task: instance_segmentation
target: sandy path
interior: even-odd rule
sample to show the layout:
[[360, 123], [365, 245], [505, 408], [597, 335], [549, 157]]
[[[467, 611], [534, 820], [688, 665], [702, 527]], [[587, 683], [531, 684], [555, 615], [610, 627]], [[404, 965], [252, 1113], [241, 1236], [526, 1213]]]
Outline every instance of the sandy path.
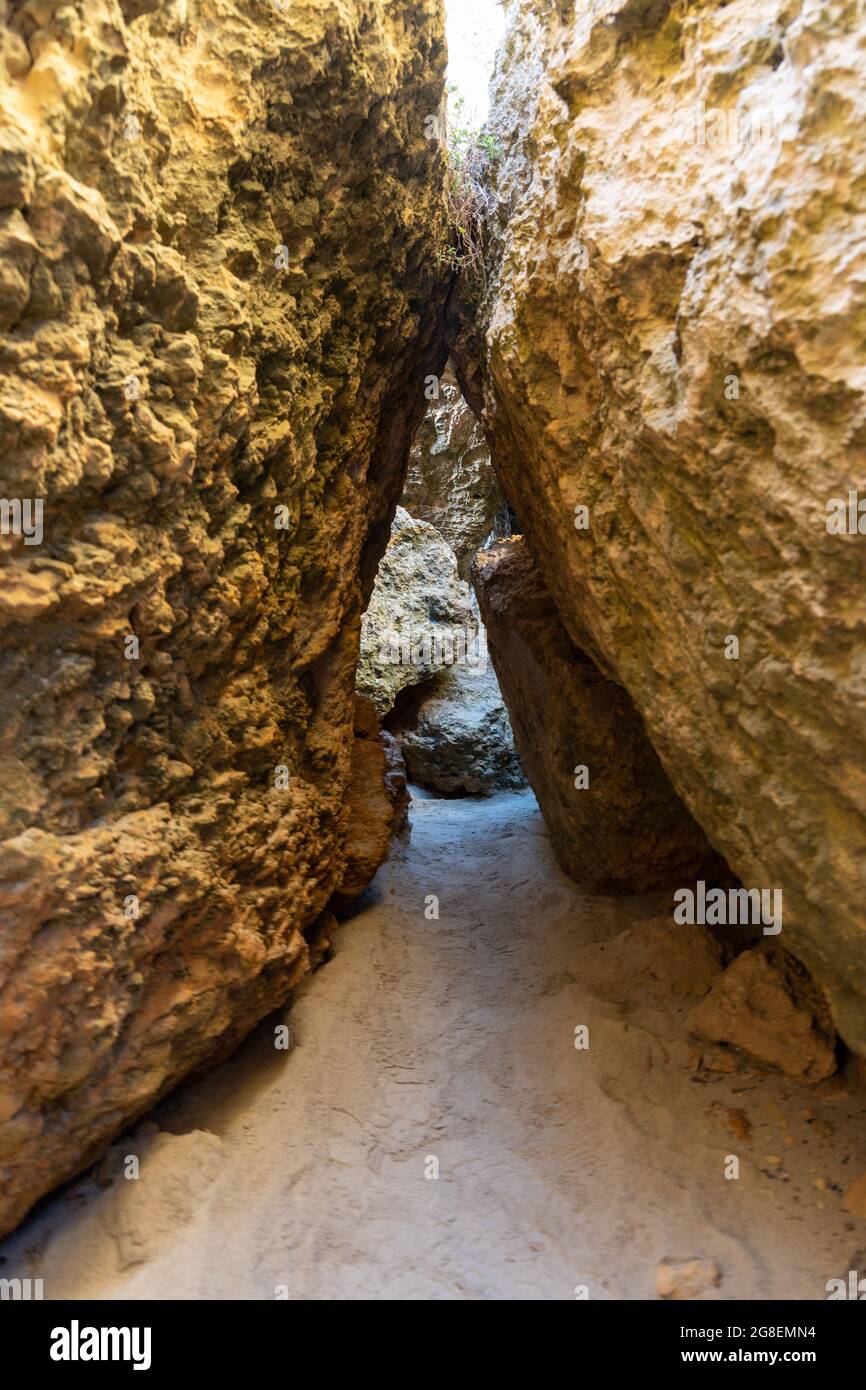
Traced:
[[[692, 1001], [681, 985], [693, 967], [693, 937], [672, 948], [655, 899], [619, 903], [585, 894], [557, 872], [531, 794], [476, 801], [416, 801], [411, 839], [383, 870], [366, 906], [337, 933], [334, 958], [310, 981], [289, 1016], [293, 1047], [275, 1052], [271, 1019], [219, 1073], [181, 1094], [114, 1149], [103, 1167], [103, 1185], [89, 1177], [53, 1201], [2, 1247], [3, 1273], [44, 1277], [46, 1297], [273, 1298], [279, 1288], [294, 1298], [571, 1299], [580, 1284], [595, 1298], [653, 1297], [656, 1265], [666, 1256], [714, 1259], [723, 1277], [715, 1298], [825, 1297], [826, 1280], [866, 1264], [866, 1226], [841, 1212], [839, 1194], [866, 1165], [866, 1106], [863, 1091], [832, 1082], [816, 1093], [741, 1068], [732, 1075], [698, 1070], [681, 1018]], [[142, 1160], [138, 1182], [119, 1177], [127, 1153]], [[732, 1152], [741, 1158], [740, 1180], [725, 1181], [723, 1163]], [[590, 1050], [575, 1050], [575, 1027], [589, 1025]], [[425, 897], [440, 899], [440, 920], [424, 920]], [[730, 1107], [740, 1111], [752, 1132], [731, 1130]], [[438, 1159], [438, 1181], [425, 1177], [431, 1158]]]

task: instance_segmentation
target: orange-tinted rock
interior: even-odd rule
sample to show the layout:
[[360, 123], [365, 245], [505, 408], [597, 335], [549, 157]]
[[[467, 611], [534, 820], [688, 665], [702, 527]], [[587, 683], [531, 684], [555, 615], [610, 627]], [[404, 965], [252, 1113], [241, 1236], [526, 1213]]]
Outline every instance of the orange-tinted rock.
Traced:
[[789, 954], [775, 946], [763, 945], [741, 953], [715, 981], [704, 999], [692, 1008], [687, 1019], [692, 1029], [712, 1041], [733, 1045], [762, 1062], [777, 1066], [792, 1078], [816, 1084], [836, 1071], [835, 1037], [826, 1007], [804, 968]]
[[393, 839], [405, 828], [409, 804], [404, 761], [395, 737], [380, 728], [375, 706], [371, 700], [356, 695], [351, 777], [346, 798], [345, 866], [331, 906], [338, 911], [364, 892], [388, 854]]
[[[0, 1188], [0, 1231], [14, 1224], [40, 1194], [77, 1171], [178, 1081], [224, 1054], [305, 975], [320, 936], [323, 909], [346, 876], [345, 807], [353, 773], [353, 691], [361, 612], [390, 529], [412, 438], [425, 409], [424, 377], [442, 369], [443, 272], [434, 255], [443, 231], [441, 150], [424, 136], [424, 117], [442, 105], [445, 53], [439, 0], [347, 0], [336, 7], [296, 0], [289, 7], [131, 3], [2, 6], [0, 66], [0, 496], [44, 502], [43, 535], [0, 537]], [[381, 774], [380, 744], [368, 754]]]
[[640, 891], [679, 884], [700, 871], [721, 867], [701, 831], [672, 788], [626, 690], [603, 675], [590, 658], [572, 645], [522, 537], [513, 537], [477, 554], [471, 572], [488, 635], [489, 649], [509, 715], [518, 752], [540, 805], [558, 860], [571, 877], [605, 891]]
[[677, 791], [743, 884], [784, 892], [784, 945], [804, 961], [829, 996], [838, 1029], [853, 1048], [866, 1056], [866, 549], [862, 442], [866, 425], [866, 377], [863, 370], [864, 244], [851, 193], [866, 186], [866, 55], [863, 8], [832, 0], [816, 8], [762, 0], [688, 6], [607, 0], [598, 5], [513, 0], [492, 87], [489, 239], [480, 321], [469, 304], [456, 314], [452, 348], [466, 396], [479, 407], [504, 495], [515, 511], [572, 641], [627, 690]]

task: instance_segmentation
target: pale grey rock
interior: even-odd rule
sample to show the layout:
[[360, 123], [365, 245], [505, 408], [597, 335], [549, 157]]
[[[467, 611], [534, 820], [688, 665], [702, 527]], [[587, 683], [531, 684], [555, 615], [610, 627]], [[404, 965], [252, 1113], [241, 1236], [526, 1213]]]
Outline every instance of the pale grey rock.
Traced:
[[483, 643], [478, 654], [473, 653], [471, 661], [455, 665], [434, 678], [430, 692], [415, 713], [410, 727], [396, 729], [411, 781], [447, 795], [486, 795], [503, 790], [516, 790], [526, 786], [526, 777], [514, 745], [510, 724], [495, 673], [486, 653], [486, 638], [482, 632]]
[[449, 666], [477, 641], [479, 624], [469, 585], [458, 577], [455, 552], [432, 525], [412, 517], [404, 507], [397, 509], [388, 546], [380, 563], [371, 599], [362, 621], [361, 654], [355, 685], [359, 693], [371, 699], [381, 716], [388, 714], [401, 690], [424, 681]]
[[487, 540], [508, 533], [507, 508], [501, 493], [481, 426], [461, 393], [450, 365], [440, 378], [439, 399], [430, 404], [412, 447], [408, 474], [401, 501], [411, 514], [432, 524], [456, 553], [459, 575], [467, 580], [472, 556]]

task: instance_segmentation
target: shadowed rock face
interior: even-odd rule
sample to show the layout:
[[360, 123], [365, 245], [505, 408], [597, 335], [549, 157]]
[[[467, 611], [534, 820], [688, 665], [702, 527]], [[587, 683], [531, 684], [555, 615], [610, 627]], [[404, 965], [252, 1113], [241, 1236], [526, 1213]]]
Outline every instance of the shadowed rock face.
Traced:
[[424, 697], [407, 719], [388, 722], [397, 735], [411, 781], [424, 787], [450, 795], [487, 795], [504, 790], [517, 790], [526, 786], [526, 778], [515, 748], [508, 717], [494, 670], [487, 657], [486, 637], [482, 636], [478, 660], [470, 653], [470, 661], [454, 665], [439, 673], [424, 690]]
[[[514, 732], [515, 741], [540, 806], [559, 862], [572, 877], [602, 891], [640, 891], [675, 885], [693, 876], [723, 869], [701, 830], [674, 792], [626, 691], [601, 674], [590, 658], [573, 647], [522, 538], [514, 537], [476, 555], [471, 573], [487, 628], [491, 654]], [[589, 784], [577, 787], [577, 768], [586, 768]]]
[[440, 0], [352, 0], [279, 7], [88, 2], [77, 6], [2, 5], [0, 180], [0, 424], [3, 498], [43, 500], [43, 537], [2, 536], [2, 815], [0, 819], [0, 1230], [13, 1225], [41, 1193], [87, 1164], [115, 1133], [185, 1075], [222, 1056], [303, 977], [320, 915], [357, 860], [346, 858], [353, 742], [353, 681], [362, 612], [402, 484], [410, 441], [424, 411], [423, 378], [444, 366], [435, 240], [442, 232], [440, 152], [423, 124], [442, 104], [444, 49]]
[[345, 846], [345, 863], [342, 876], [330, 905], [334, 911], [350, 904], [368, 887], [380, 866], [387, 857], [392, 840], [406, 827], [409, 802], [404, 761], [396, 740], [390, 733], [381, 729], [374, 704], [364, 697], [355, 696], [354, 735], [351, 779], [346, 793], [349, 805], [349, 831]]
[[488, 665], [486, 642], [469, 585], [458, 577], [457, 556], [442, 535], [430, 524], [413, 517], [402, 506], [397, 509], [391, 535], [362, 624], [361, 653], [356, 681], [359, 694], [370, 700], [398, 738], [413, 782], [449, 794], [484, 794], [525, 785], [495, 675]]
[[494, 86], [492, 134], [499, 150], [487, 296], [476, 324], [472, 302], [457, 306], [453, 339], [461, 383], [484, 420], [503, 491], [517, 514], [572, 642], [627, 689], [674, 786], [745, 885], [784, 890], [783, 944], [801, 957], [828, 992], [841, 1033], [856, 1050], [866, 1054], [866, 696], [864, 653], [865, 536], [827, 533], [827, 503], [863, 486], [864, 392], [862, 191], [866, 184], [863, 16], [835, 0], [820, 9], [792, 10], [773, 0], [738, 0], [686, 10], [615, 0], [591, 7], [515, 0]]
[[481, 426], [462, 395], [450, 366], [441, 377], [439, 399], [428, 408], [412, 448], [408, 473], [401, 501], [412, 515], [433, 525], [456, 553], [460, 577], [467, 579], [472, 556], [492, 534], [503, 535], [505, 506]]

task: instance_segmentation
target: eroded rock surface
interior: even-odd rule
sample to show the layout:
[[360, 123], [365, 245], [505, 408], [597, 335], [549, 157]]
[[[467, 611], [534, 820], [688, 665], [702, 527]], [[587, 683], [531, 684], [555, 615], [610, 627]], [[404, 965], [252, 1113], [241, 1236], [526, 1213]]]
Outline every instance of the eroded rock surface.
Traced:
[[433, 525], [456, 553], [460, 578], [467, 579], [472, 556], [491, 536], [505, 534], [506, 509], [481, 426], [463, 396], [450, 365], [440, 379], [439, 396], [428, 408], [412, 448], [409, 469], [401, 501], [412, 515]]
[[680, 883], [697, 874], [720, 868], [704, 835], [673, 790], [626, 691], [599, 671], [591, 659], [573, 646], [522, 537], [513, 537], [477, 554], [471, 573], [488, 633], [491, 656], [510, 717], [517, 749], [539, 802], [559, 863], [577, 880], [604, 891], [640, 891]]
[[355, 696], [354, 734], [351, 779], [346, 793], [348, 830], [345, 846], [345, 866], [330, 907], [337, 910], [349, 904], [368, 887], [378, 869], [387, 857], [393, 839], [405, 828], [409, 803], [404, 761], [396, 740], [390, 733], [381, 729], [374, 704], [364, 697]]
[[413, 435], [424, 411], [423, 379], [445, 365], [438, 323], [445, 291], [434, 252], [441, 229], [441, 154], [423, 124], [441, 105], [445, 53], [439, 0], [298, 0], [290, 6], [89, 1], [77, 5], [3, 4], [0, 163], [0, 424], [3, 497], [44, 502], [43, 534], [2, 536], [2, 806], [0, 862], [0, 1230], [13, 1225], [41, 1193], [85, 1165], [116, 1133], [185, 1075], [222, 1055], [305, 974], [317, 920], [345, 874], [353, 752], [353, 683], [361, 612], [388, 534]]
[[[471, 589], [458, 575], [457, 556], [448, 541], [429, 523], [415, 518], [402, 506], [397, 509], [392, 532], [362, 624], [361, 656], [357, 678], [358, 692], [370, 698], [399, 741], [411, 781], [448, 795], [481, 795], [526, 785], [494, 671], [489, 663], [486, 639]], [[447, 477], [439, 478], [447, 494]]]
[[713, 983], [708, 995], [689, 1012], [688, 1021], [694, 1030], [712, 1041], [733, 1045], [760, 1061], [780, 1067], [788, 1076], [811, 1083], [823, 1081], [836, 1071], [835, 1038], [826, 1007], [802, 966], [787, 952], [767, 945], [741, 953]]
[[518, 515], [571, 640], [627, 689], [678, 792], [745, 885], [784, 891], [784, 944], [801, 957], [829, 992], [839, 1029], [854, 1048], [866, 1053], [866, 665], [863, 658], [866, 538], [827, 532], [828, 501], [863, 489], [864, 363], [862, 324], [866, 276], [861, 222], [866, 181], [866, 54], [862, 11], [834, 0], [820, 7], [786, 7], [777, 0], [736, 0], [687, 9], [617, 0], [582, 7], [571, 0], [515, 0], [494, 86], [491, 137], [498, 151], [488, 297], [478, 326], [471, 305], [458, 314], [453, 347], [468, 398], [481, 405], [503, 491]]
[[358, 692], [372, 700], [381, 716], [391, 710], [399, 693], [445, 669], [477, 643], [479, 623], [468, 584], [458, 577], [456, 556], [450, 546], [431, 524], [415, 519], [402, 506], [397, 509], [388, 546], [380, 564], [370, 602], [363, 617], [357, 685]]
[[486, 795], [503, 790], [518, 790], [526, 785], [526, 778], [516, 750], [506, 709], [484, 640], [477, 654], [471, 653], [471, 661], [453, 665], [435, 677], [430, 689], [406, 725], [395, 729], [411, 781], [448, 795]]

